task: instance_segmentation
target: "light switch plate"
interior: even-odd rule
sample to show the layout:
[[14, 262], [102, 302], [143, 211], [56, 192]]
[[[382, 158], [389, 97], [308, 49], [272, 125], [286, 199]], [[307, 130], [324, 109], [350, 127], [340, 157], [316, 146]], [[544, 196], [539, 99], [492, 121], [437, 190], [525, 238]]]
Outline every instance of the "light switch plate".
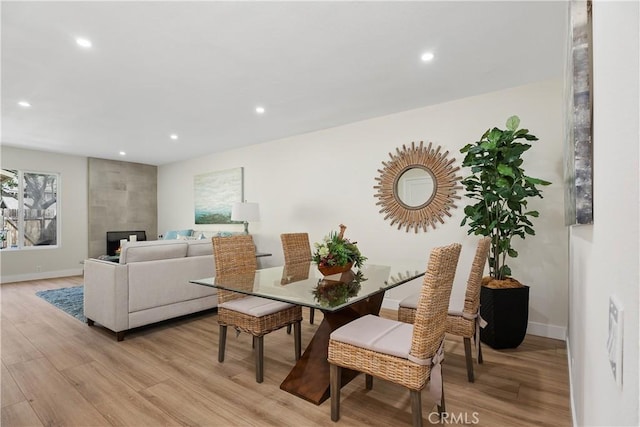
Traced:
[[610, 365], [617, 385], [622, 389], [622, 364], [623, 342], [623, 307], [619, 300], [613, 295], [611, 295], [609, 303], [609, 322], [607, 347]]

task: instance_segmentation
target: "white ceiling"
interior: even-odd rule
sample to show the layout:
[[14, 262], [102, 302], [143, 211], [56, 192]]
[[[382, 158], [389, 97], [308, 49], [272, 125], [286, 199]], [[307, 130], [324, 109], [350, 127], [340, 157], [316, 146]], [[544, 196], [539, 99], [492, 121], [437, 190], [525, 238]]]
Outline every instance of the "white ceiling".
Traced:
[[[27, 148], [158, 165], [402, 111], [563, 75], [566, 45], [567, 2], [450, 2], [10, 2], [2, 1], [2, 144]], [[91, 39], [92, 49], [81, 49], [74, 41], [79, 35]], [[420, 54], [432, 50], [437, 57], [430, 63], [422, 63]], [[27, 99], [33, 106], [24, 109], [16, 103]], [[266, 114], [256, 115], [255, 106], [264, 105]], [[171, 132], [180, 135], [176, 142], [169, 138]]]

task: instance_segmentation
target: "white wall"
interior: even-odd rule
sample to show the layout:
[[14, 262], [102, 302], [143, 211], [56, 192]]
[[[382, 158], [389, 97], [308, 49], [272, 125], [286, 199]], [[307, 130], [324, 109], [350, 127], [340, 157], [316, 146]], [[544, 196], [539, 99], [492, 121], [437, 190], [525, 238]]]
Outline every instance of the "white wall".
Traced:
[[[594, 102], [594, 129], [593, 144], [594, 166], [594, 225], [572, 227], [570, 235], [570, 324], [568, 341], [571, 361], [572, 398], [576, 425], [623, 425], [636, 426], [640, 424], [639, 405], [638, 338], [640, 269], [639, 264], [639, 124], [639, 32], [640, 9], [637, 2], [607, 2], [595, 1], [593, 6]], [[616, 387], [609, 365], [606, 348], [608, 331], [608, 305], [610, 295], [615, 295], [624, 305], [623, 389]]]
[[60, 174], [59, 193], [61, 200], [58, 209], [58, 225], [61, 239], [57, 248], [40, 247], [29, 249], [0, 251], [1, 279], [2, 283], [43, 278], [59, 277], [82, 274], [81, 261], [87, 258], [87, 161], [85, 157], [72, 156], [39, 151], [20, 149], [3, 145], [1, 149], [1, 164], [3, 168], [18, 169], [41, 172], [54, 172]]
[[[477, 140], [488, 127], [503, 127], [509, 115], [518, 114], [524, 126], [541, 139], [526, 156], [525, 170], [531, 175], [552, 181], [554, 185], [544, 188], [544, 199], [531, 201], [531, 208], [540, 210], [542, 216], [535, 222], [538, 236], [514, 244], [522, 256], [510, 263], [515, 276], [531, 287], [530, 332], [564, 339], [567, 321], [567, 231], [563, 224], [562, 159], [563, 122], [563, 86], [561, 80], [552, 80], [405, 112], [181, 162], [160, 166], [158, 172], [159, 233], [171, 229], [191, 228], [217, 230], [223, 226], [195, 227], [193, 216], [193, 178], [197, 174], [243, 166], [245, 176], [245, 199], [260, 203], [261, 220], [249, 225], [259, 250], [272, 252], [274, 256], [265, 260], [267, 266], [283, 263], [279, 233], [307, 231], [313, 243], [343, 222], [348, 228], [345, 235], [357, 241], [362, 252], [374, 263], [401, 263], [425, 267], [430, 248], [457, 241], [465, 244], [453, 297], [462, 298], [476, 239], [467, 237], [466, 229], [460, 227], [464, 206], [461, 202], [446, 223], [433, 230], [416, 234], [397, 230], [379, 214], [373, 187], [383, 160], [388, 160], [388, 153], [412, 141], [431, 141], [449, 151], [459, 165], [462, 159], [459, 149], [467, 143]], [[402, 297], [418, 287], [398, 287], [387, 294], [384, 305], [393, 308]], [[226, 228], [242, 230], [240, 225]], [[268, 114], [259, 120], [270, 120]]]

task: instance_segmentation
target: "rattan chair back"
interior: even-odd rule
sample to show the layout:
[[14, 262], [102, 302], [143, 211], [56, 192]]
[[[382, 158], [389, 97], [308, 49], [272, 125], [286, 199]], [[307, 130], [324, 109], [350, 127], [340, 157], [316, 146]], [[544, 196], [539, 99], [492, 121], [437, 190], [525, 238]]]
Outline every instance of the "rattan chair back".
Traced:
[[485, 267], [491, 243], [491, 237], [483, 237], [478, 243], [475, 255], [469, 275], [465, 295], [464, 307], [463, 311], [471, 315], [475, 315], [478, 311], [480, 303], [480, 290]]
[[290, 264], [310, 262], [312, 257], [308, 233], [286, 233], [281, 235], [281, 239], [285, 260], [285, 264]]
[[460, 244], [456, 243], [446, 246], [432, 249], [430, 254], [426, 273], [424, 277], [422, 289], [418, 300], [410, 353], [414, 358], [425, 359], [432, 357], [440, 346], [444, 337], [450, 296], [461, 248]]
[[[255, 246], [251, 235], [238, 235], [237, 236], [221, 237], [213, 237], [212, 240], [215, 266], [216, 276], [224, 276], [255, 273], [257, 269], [257, 262], [255, 254]], [[220, 304], [235, 299], [244, 297], [243, 294], [218, 289], [218, 301]]]

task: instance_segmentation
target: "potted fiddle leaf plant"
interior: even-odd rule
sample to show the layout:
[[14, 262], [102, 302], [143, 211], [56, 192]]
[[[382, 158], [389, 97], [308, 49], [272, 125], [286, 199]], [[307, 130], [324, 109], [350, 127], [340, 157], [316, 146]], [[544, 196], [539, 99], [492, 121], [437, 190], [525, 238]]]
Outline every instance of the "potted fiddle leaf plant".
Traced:
[[462, 166], [470, 168], [471, 174], [462, 180], [462, 184], [471, 203], [465, 207], [461, 225], [468, 225], [468, 234], [492, 237], [489, 255], [489, 276], [484, 278], [481, 290], [481, 315], [488, 325], [481, 330], [481, 340], [494, 348], [516, 348], [522, 341], [526, 333], [528, 317], [529, 288], [511, 277], [512, 272], [507, 263], [508, 258], [514, 258], [519, 255], [512, 245], [513, 239], [535, 235], [534, 226], [531, 219], [540, 216], [538, 211], [528, 209], [528, 200], [534, 197], [543, 197], [539, 186], [547, 186], [551, 182], [525, 175], [522, 155], [532, 147], [531, 142], [539, 140], [526, 129], [519, 129], [520, 121], [517, 115], [507, 119], [505, 131], [496, 127], [486, 131], [478, 141], [466, 145], [459, 151], [465, 155]]

